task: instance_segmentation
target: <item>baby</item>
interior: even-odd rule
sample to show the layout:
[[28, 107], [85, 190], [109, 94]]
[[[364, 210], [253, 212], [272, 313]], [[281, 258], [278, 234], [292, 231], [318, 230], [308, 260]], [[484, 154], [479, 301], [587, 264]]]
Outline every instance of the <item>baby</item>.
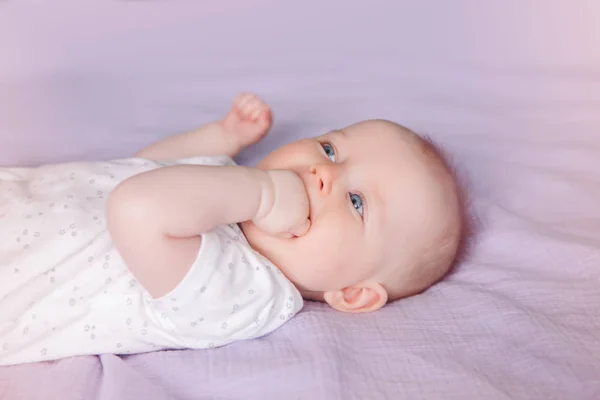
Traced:
[[275, 150], [253, 168], [236, 166], [231, 157], [263, 138], [272, 126], [271, 109], [254, 94], [240, 94], [224, 119], [150, 145], [132, 158], [114, 161], [49, 165], [36, 168], [0, 168], [0, 366], [90, 354], [129, 354], [163, 349], [210, 348], [271, 333], [301, 310], [304, 299], [324, 301], [337, 311], [356, 313], [376, 311], [390, 301], [420, 293], [444, 277], [456, 258], [463, 230], [460, 196], [449, 167], [432, 144], [403, 127], [385, 120], [364, 121], [314, 138], [299, 140]]

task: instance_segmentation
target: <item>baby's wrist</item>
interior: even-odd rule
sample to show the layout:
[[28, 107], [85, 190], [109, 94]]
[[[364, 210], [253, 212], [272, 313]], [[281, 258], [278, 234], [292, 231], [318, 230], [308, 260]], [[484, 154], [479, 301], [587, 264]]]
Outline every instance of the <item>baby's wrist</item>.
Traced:
[[275, 184], [272, 176], [274, 171], [255, 169], [256, 178], [259, 185], [259, 190], [260, 196], [257, 209], [256, 214], [252, 220], [254, 221], [264, 219], [271, 211], [275, 202]]
[[229, 153], [233, 154], [237, 154], [244, 149], [244, 147], [240, 140], [240, 137], [236, 133], [233, 128], [224, 123], [224, 121], [220, 121], [219, 124], [221, 127], [221, 133], [222, 139]]

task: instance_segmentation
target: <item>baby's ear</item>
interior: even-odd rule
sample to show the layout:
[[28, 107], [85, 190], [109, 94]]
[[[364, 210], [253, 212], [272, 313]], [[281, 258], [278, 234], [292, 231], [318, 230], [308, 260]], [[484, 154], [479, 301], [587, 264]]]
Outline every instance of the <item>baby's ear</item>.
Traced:
[[338, 311], [352, 313], [362, 313], [375, 311], [386, 305], [388, 298], [388, 294], [385, 288], [380, 283], [365, 282], [355, 286], [346, 288], [339, 290], [324, 293], [324, 299], [330, 306]]

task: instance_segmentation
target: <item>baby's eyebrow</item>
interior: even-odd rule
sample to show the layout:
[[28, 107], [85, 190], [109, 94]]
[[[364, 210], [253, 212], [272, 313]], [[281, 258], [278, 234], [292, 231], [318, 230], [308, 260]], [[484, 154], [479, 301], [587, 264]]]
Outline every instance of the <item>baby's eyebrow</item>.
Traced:
[[343, 142], [344, 141], [348, 139], [347, 133], [340, 129], [334, 129], [327, 133], [327, 135], [337, 139]]

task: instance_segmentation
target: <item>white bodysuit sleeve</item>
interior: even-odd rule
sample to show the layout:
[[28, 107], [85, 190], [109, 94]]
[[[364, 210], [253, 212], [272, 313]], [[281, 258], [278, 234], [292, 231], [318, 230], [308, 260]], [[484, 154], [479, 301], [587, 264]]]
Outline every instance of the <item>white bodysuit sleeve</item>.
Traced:
[[202, 244], [195, 262], [179, 285], [166, 296], [147, 302], [148, 312], [162, 328], [166, 339], [176, 347], [195, 348], [203, 348], [220, 346], [235, 341], [263, 336], [278, 328], [295, 315], [302, 307], [303, 301], [299, 292], [289, 280], [269, 261], [251, 249], [238, 226], [234, 224], [221, 226], [203, 235]]

